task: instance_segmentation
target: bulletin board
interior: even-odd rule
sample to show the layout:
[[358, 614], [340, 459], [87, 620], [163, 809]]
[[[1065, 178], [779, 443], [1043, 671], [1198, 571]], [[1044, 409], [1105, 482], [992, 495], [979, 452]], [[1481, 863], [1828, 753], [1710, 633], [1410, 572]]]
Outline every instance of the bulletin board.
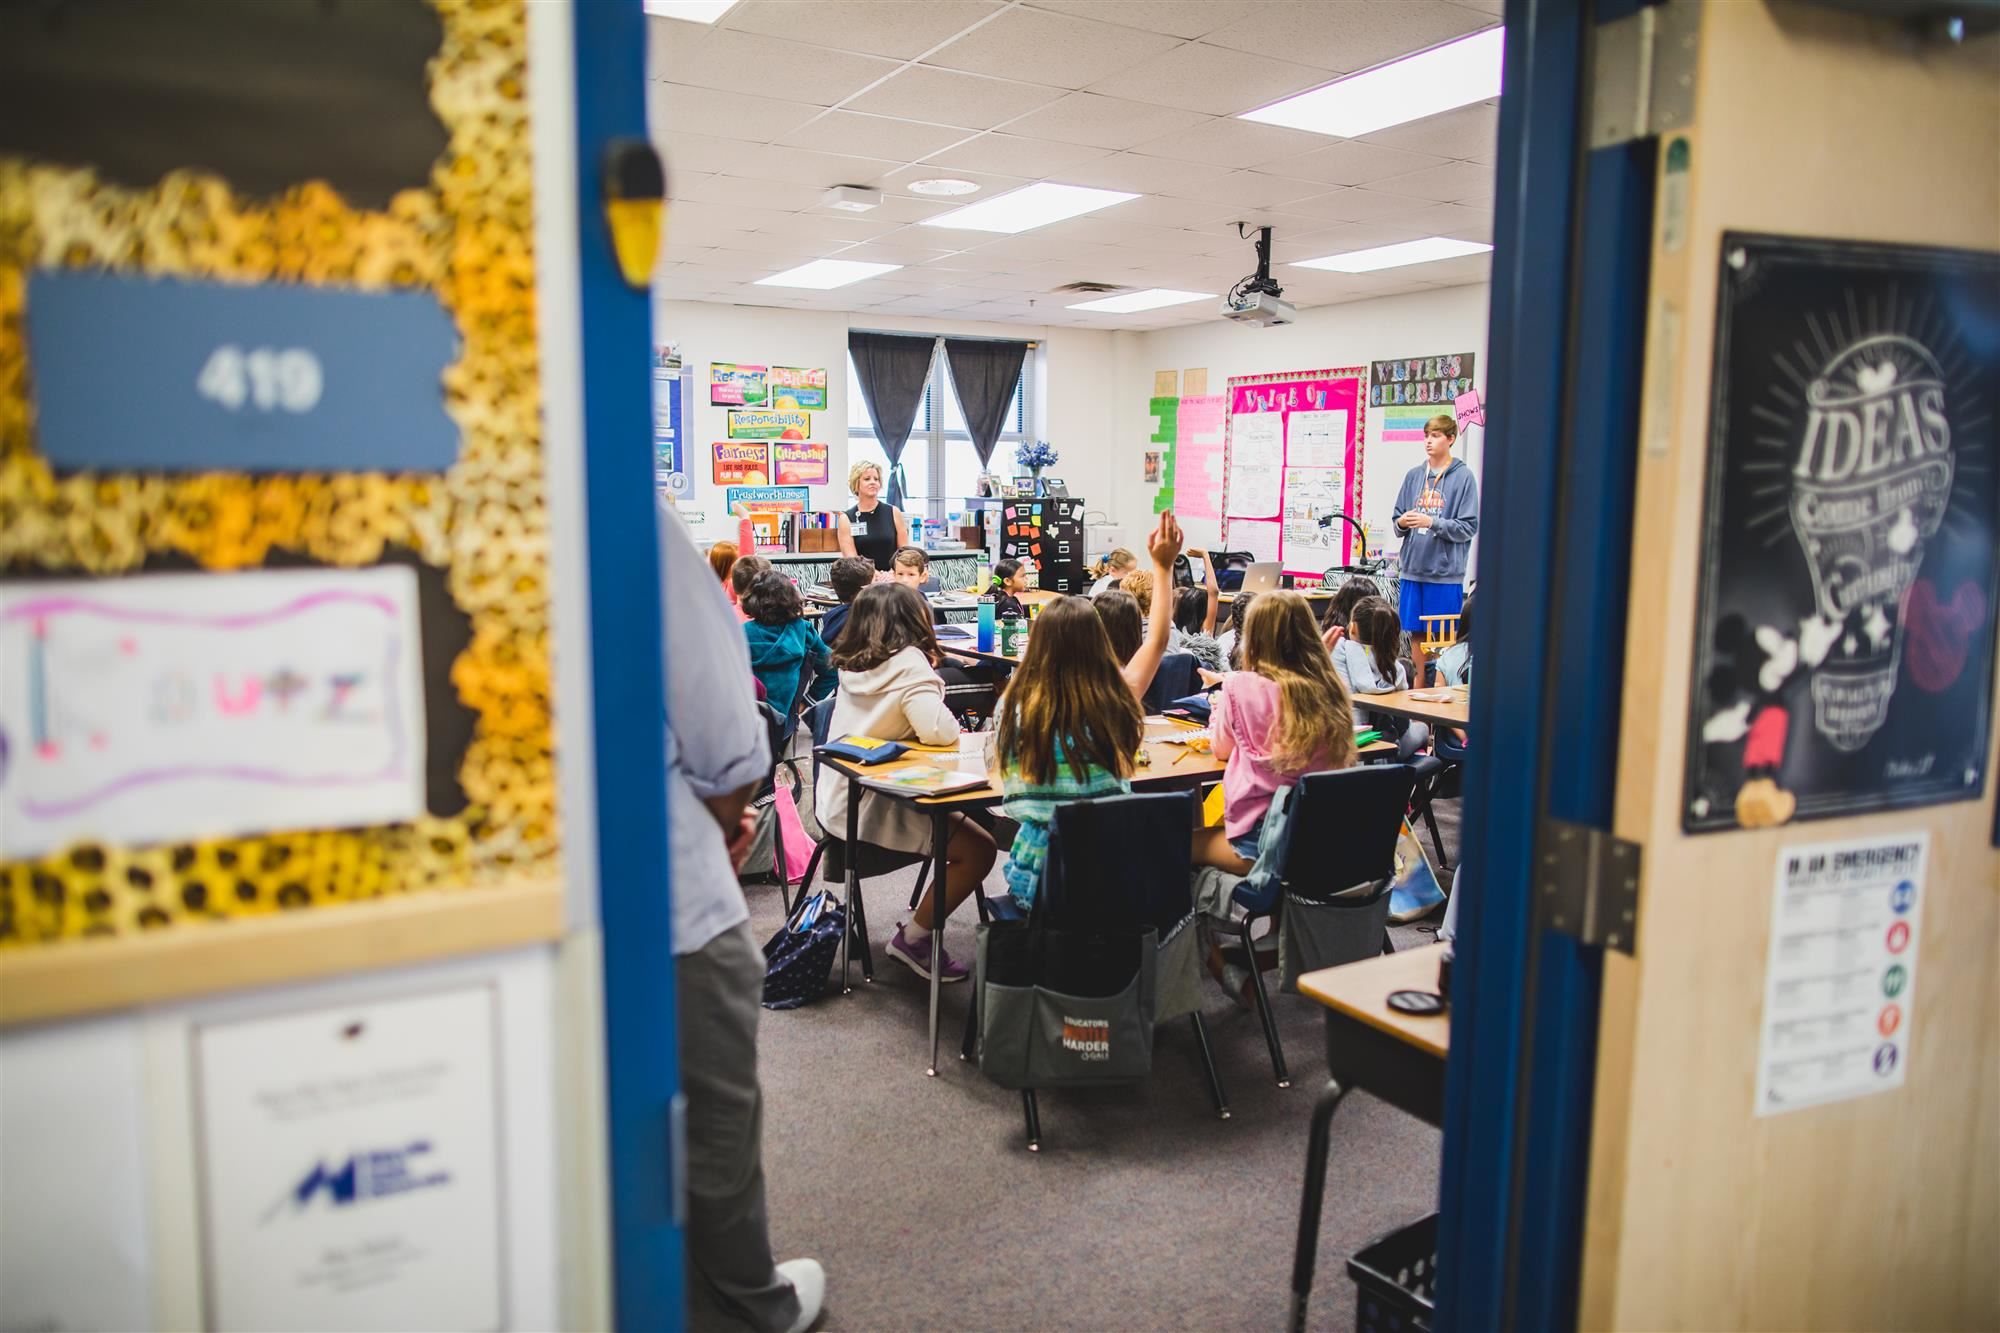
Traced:
[[1228, 420], [1225, 428], [1222, 495], [1223, 537], [1227, 549], [1251, 552], [1257, 561], [1278, 561], [1284, 573], [1318, 579], [1328, 567], [1350, 563], [1352, 529], [1341, 523], [1322, 530], [1318, 520], [1334, 513], [1360, 512], [1366, 404], [1366, 367], [1353, 367], [1232, 377], [1228, 381]]
[[[252, 31], [217, 5], [216, 33], [178, 33], [179, 43], [299, 76], [192, 102], [137, 74], [158, 132], [137, 147], [89, 119], [86, 90], [50, 83], [44, 140], [0, 154], [0, 643], [0, 704], [19, 728], [0, 771], [13, 846], [0, 857], [0, 1023], [555, 936], [561, 919], [530, 141], [524, 1], [292, 8]], [[80, 326], [158, 340], [160, 357], [111, 366], [110, 396], [172, 406], [144, 444], [155, 456], [77, 460], [59, 447], [76, 402], [59, 403], [58, 317], [68, 309]], [[241, 317], [198, 376], [158, 368], [208, 329], [165, 316], [110, 325], [85, 307], [104, 294]], [[67, 712], [3, 687], [39, 667], [61, 687], [44, 646], [84, 620], [123, 628], [70, 638], [72, 655], [133, 689], [69, 690]], [[418, 311], [439, 355], [392, 394], [352, 365]], [[380, 113], [360, 128], [312, 90], [341, 84], [349, 57]], [[115, 801], [192, 782], [208, 795], [128, 820]], [[96, 41], [82, 24], [0, 34], [32, 69], [38, 41]], [[281, 743], [346, 707], [355, 728], [349, 747]], [[395, 457], [367, 453], [369, 410], [396, 413]], [[309, 800], [231, 801], [228, 783], [311, 793]], [[210, 725], [160, 764], [165, 725]], [[66, 763], [105, 778], [47, 799]], [[67, 437], [90, 448], [130, 442], [86, 423]], [[219, 757], [200, 742], [227, 726], [242, 752]], [[302, 464], [278, 449], [297, 440], [318, 450]], [[110, 726], [86, 704], [121, 702]], [[178, 24], [206, 7], [168, 6]]]

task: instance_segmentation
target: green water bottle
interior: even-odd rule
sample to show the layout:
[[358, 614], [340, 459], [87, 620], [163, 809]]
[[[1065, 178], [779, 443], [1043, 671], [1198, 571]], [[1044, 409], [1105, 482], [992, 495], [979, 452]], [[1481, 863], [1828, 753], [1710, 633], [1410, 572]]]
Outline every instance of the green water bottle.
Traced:
[[1002, 656], [1011, 657], [1016, 655], [1020, 634], [1020, 622], [1017, 614], [1009, 610], [1000, 620], [1000, 651]]

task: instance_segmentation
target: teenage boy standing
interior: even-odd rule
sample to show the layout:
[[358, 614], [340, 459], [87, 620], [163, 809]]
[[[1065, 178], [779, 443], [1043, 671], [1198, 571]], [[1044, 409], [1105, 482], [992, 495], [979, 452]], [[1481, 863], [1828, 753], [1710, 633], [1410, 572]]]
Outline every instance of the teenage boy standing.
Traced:
[[1472, 541], [1478, 529], [1478, 487], [1466, 464], [1451, 455], [1458, 428], [1452, 415], [1438, 415], [1426, 422], [1424, 463], [1411, 469], [1403, 481], [1396, 500], [1396, 526], [1404, 532], [1397, 573], [1400, 581], [1399, 616], [1404, 631], [1415, 634], [1423, 632], [1422, 616], [1457, 615], [1463, 604], [1463, 582]]

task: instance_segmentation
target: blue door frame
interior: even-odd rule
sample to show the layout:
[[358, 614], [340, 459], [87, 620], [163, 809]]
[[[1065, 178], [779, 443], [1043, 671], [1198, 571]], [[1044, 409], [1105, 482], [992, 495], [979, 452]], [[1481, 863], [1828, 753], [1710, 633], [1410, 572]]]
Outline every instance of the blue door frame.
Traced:
[[616, 138], [645, 138], [645, 18], [639, 0], [577, 0], [572, 9], [576, 111], [577, 199], [543, 203], [577, 209], [585, 440], [584, 465], [604, 1008], [612, 1295], [616, 1326], [623, 1330], [679, 1329], [685, 1322], [684, 1257], [675, 1204], [674, 1105], [679, 1087], [663, 705], [664, 638], [651, 445], [651, 301], [620, 278], [602, 208], [601, 176], [606, 144]]
[[1465, 777], [1462, 865], [1477, 867], [1460, 909], [1441, 1186], [1439, 1328], [1569, 1329], [1576, 1323], [1601, 978], [1601, 951], [1541, 925], [1532, 891], [1537, 834], [1548, 818], [1609, 831], [1613, 813], [1651, 237], [1655, 141], [1589, 151], [1586, 142], [1593, 27], [1636, 11], [1635, 0], [1508, 0], [1490, 320], [1480, 588], [1480, 690], [1473, 696], [1475, 751]]

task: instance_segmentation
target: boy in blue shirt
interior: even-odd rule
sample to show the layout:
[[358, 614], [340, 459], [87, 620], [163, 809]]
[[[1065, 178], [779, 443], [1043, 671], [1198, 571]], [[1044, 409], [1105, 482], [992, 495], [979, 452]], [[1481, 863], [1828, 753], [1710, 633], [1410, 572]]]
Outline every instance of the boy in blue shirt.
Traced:
[[1395, 523], [1404, 535], [1397, 571], [1400, 583], [1399, 618], [1405, 631], [1415, 634], [1423, 632], [1422, 616], [1459, 615], [1463, 600], [1463, 584], [1471, 545], [1478, 528], [1478, 489], [1469, 468], [1451, 454], [1456, 436], [1456, 421], [1449, 415], [1438, 415], [1426, 422], [1424, 463], [1408, 472], [1397, 495]]

